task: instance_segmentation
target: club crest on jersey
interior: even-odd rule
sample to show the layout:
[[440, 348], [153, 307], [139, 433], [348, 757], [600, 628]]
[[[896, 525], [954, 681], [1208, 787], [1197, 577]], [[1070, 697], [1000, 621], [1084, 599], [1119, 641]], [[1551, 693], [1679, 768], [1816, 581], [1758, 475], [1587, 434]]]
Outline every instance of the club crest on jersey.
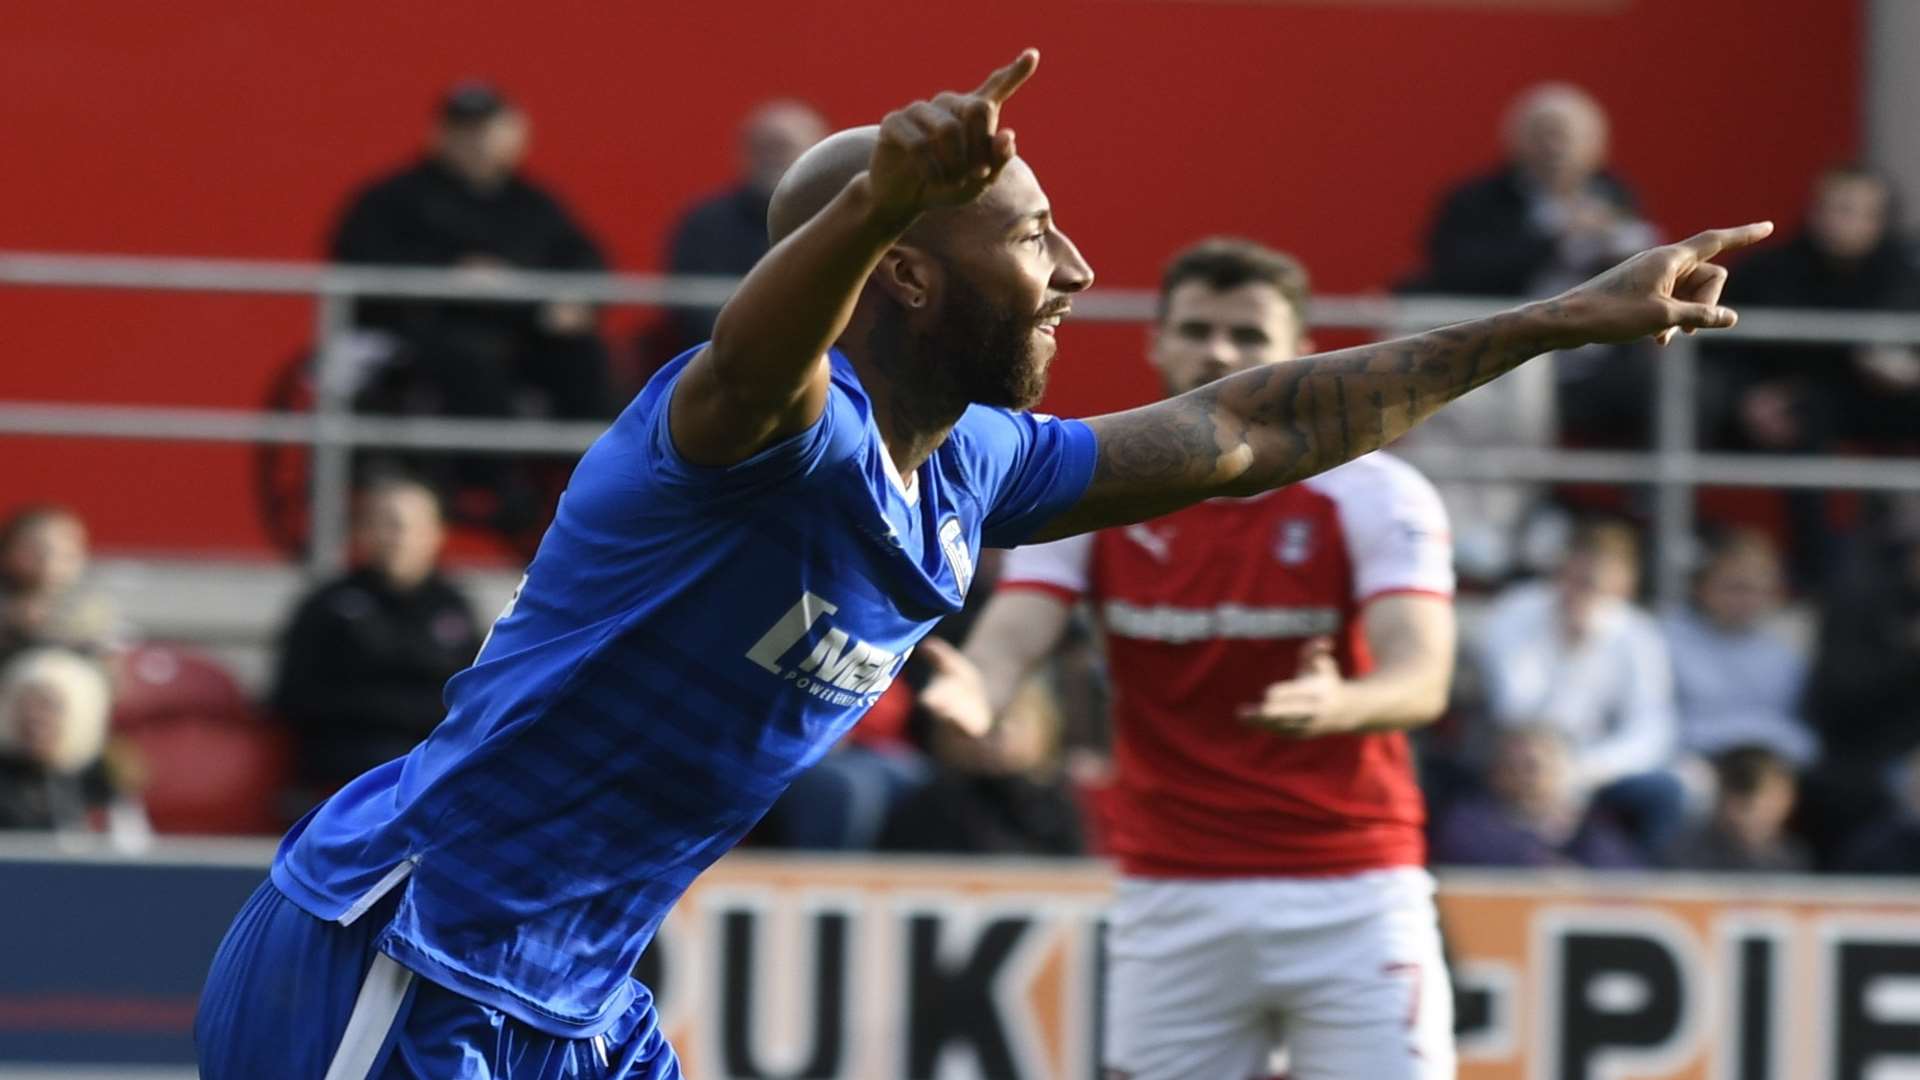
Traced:
[[1284, 565], [1300, 565], [1311, 559], [1315, 529], [1312, 520], [1291, 517], [1280, 522], [1277, 528], [1273, 549], [1275, 558]]
[[1170, 527], [1165, 527], [1163, 532], [1156, 532], [1149, 524], [1137, 523], [1125, 527], [1122, 534], [1148, 552], [1156, 561], [1164, 563], [1172, 558], [1171, 543], [1174, 530]]
[[887, 688], [904, 665], [905, 655], [891, 653], [850, 635], [826, 618], [838, 612], [838, 605], [807, 591], [747, 652], [745, 658], [803, 691], [832, 705], [870, 707]]
[[956, 578], [959, 592], [963, 595], [967, 593], [975, 570], [973, 559], [967, 545], [962, 524], [957, 517], [948, 517], [941, 523], [938, 532], [940, 542]]

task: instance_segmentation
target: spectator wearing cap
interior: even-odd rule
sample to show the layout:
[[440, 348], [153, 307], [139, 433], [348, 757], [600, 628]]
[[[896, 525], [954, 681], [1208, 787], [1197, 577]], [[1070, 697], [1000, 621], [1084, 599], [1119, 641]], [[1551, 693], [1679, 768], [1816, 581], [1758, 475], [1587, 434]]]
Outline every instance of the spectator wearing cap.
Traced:
[[[685, 212], [673, 229], [668, 256], [668, 268], [673, 274], [739, 277], [747, 273], [768, 250], [768, 207], [776, 184], [793, 161], [828, 133], [826, 121], [805, 103], [783, 99], [762, 103], [748, 117], [738, 133], [741, 175], [735, 185], [696, 204]], [[674, 354], [710, 339], [717, 307], [685, 307], [671, 311]]]
[[[336, 226], [329, 254], [335, 261], [352, 264], [456, 268], [472, 270], [604, 271], [607, 264], [600, 248], [557, 198], [520, 172], [530, 133], [528, 118], [487, 84], [465, 83], [455, 87], [443, 101], [429, 152], [416, 163], [371, 183], [352, 197]], [[607, 351], [598, 334], [596, 312], [587, 303], [563, 300], [539, 304], [390, 300], [362, 302], [358, 308], [360, 326], [387, 334], [404, 351], [422, 384], [419, 394], [427, 410], [465, 416], [529, 414], [589, 419], [612, 414]]]
[[1806, 657], [1768, 624], [1783, 603], [1784, 571], [1777, 548], [1764, 534], [1740, 529], [1713, 542], [1696, 576], [1690, 604], [1665, 616], [1662, 625], [1674, 669], [1682, 750], [1708, 758], [1745, 746], [1762, 746], [1804, 770], [1819, 754], [1819, 741], [1800, 713], [1808, 666]]
[[444, 534], [438, 504], [431, 490], [413, 480], [390, 478], [376, 482], [362, 497], [355, 533], [363, 564], [345, 576], [322, 586], [300, 603], [284, 635], [273, 704], [295, 734], [295, 775], [303, 796], [325, 795], [369, 768], [406, 753], [444, 718], [444, 683], [473, 660], [480, 643], [480, 629], [465, 598], [436, 569]]

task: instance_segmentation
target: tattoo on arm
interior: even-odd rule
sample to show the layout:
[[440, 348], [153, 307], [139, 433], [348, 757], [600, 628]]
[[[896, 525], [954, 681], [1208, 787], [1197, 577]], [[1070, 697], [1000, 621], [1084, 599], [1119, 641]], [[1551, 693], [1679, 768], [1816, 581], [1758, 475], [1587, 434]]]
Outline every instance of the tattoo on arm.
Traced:
[[1058, 535], [1151, 517], [1215, 495], [1249, 495], [1295, 482], [1388, 444], [1448, 402], [1555, 346], [1544, 331], [1558, 313], [1545, 304], [1405, 338], [1246, 371], [1158, 404], [1092, 420], [1100, 447], [1093, 481], [1081, 504], [1045, 532]]

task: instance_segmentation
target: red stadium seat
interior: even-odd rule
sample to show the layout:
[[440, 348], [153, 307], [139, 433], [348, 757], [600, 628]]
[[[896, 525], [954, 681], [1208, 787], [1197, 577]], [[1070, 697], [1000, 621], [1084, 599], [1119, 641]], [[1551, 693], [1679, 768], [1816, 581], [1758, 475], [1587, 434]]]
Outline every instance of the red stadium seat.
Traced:
[[283, 733], [262, 722], [231, 675], [213, 660], [194, 652], [163, 645], [144, 645], [125, 657], [114, 717], [115, 731], [138, 752], [148, 778], [143, 797], [155, 830], [164, 833], [223, 834], [271, 834], [284, 826], [278, 803], [287, 773], [288, 751]]

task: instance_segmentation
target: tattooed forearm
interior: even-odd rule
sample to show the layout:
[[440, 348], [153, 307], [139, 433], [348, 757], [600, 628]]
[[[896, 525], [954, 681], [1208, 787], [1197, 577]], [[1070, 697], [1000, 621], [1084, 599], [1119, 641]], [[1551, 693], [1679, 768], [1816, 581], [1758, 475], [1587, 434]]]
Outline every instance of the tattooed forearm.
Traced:
[[1117, 522], [1141, 520], [1212, 496], [1253, 494], [1299, 480], [1386, 445], [1450, 401], [1558, 344], [1548, 333], [1556, 313], [1537, 305], [1487, 319], [1443, 328], [1428, 333], [1242, 372], [1156, 405], [1092, 420], [1100, 448], [1093, 481], [1081, 504], [1047, 532], [1058, 536]]
[[1550, 347], [1542, 328], [1551, 323], [1548, 313], [1524, 311], [1435, 330], [1429, 333], [1249, 372], [1217, 383], [1220, 424], [1251, 450], [1228, 484], [1233, 492], [1250, 493], [1287, 484], [1388, 444], [1452, 399], [1485, 383]]

